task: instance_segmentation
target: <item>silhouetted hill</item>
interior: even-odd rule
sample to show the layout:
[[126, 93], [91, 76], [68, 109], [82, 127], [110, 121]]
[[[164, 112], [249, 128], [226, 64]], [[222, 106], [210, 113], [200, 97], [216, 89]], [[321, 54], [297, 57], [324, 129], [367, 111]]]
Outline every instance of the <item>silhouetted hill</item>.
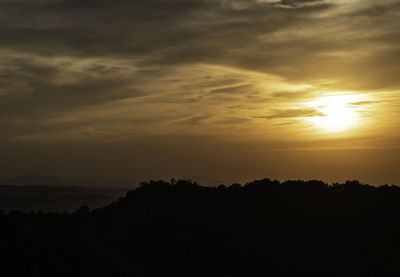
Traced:
[[153, 181], [147, 182], [106, 207], [90, 211], [85, 205], [73, 213], [26, 214], [15, 211], [0, 216], [0, 242], [2, 246], [1, 259], [5, 265], [0, 268], [1, 276], [19, 275], [24, 276], [400, 276], [400, 188], [395, 186], [375, 187], [361, 184], [356, 181], [330, 185], [319, 181], [290, 181], [282, 182], [264, 179], [254, 181], [244, 185], [234, 184], [230, 186], [204, 187], [190, 181]]

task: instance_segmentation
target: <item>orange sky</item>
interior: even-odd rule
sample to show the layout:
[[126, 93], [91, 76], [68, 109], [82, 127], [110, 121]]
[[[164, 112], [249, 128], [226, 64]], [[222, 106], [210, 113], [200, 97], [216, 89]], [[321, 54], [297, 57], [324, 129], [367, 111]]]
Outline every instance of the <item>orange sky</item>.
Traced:
[[400, 53], [400, 3], [393, 0], [220, 0], [75, 1], [71, 0], [12, 1], [0, 0], [0, 125], [1, 177], [29, 174], [52, 175], [75, 178], [107, 177], [139, 179], [181, 177], [200, 178], [224, 182], [251, 180], [258, 177], [317, 179], [328, 181], [355, 179], [375, 184], [400, 183], [399, 165]]

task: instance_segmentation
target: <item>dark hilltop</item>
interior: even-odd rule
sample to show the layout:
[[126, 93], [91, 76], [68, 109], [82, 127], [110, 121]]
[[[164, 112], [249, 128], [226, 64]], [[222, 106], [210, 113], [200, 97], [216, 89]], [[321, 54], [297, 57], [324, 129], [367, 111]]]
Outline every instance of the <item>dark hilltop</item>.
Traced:
[[244, 185], [236, 184], [229, 186], [203, 187], [194, 182], [181, 180], [143, 182], [139, 187], [105, 207], [93, 210], [84, 205], [74, 212], [52, 213], [34, 212], [26, 213], [18, 211], [2, 212], [0, 216], [1, 276], [400, 276], [400, 188], [396, 186], [373, 187], [354, 181], [329, 185], [320, 181], [280, 181], [263, 179], [250, 182]]

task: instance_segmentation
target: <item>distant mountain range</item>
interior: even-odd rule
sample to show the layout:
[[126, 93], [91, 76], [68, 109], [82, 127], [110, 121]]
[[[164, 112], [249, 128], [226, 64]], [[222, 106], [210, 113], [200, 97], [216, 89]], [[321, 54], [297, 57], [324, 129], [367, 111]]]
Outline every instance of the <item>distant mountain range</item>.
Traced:
[[61, 186], [74, 186], [107, 187], [130, 187], [139, 182], [136, 180], [117, 180], [110, 178], [96, 178], [81, 180], [76, 180], [64, 179], [56, 177], [51, 176], [29, 175], [25, 175], [20, 177], [8, 178], [0, 178], [0, 185], [30, 186], [35, 185]]
[[86, 204], [91, 209], [102, 207], [114, 201], [123, 196], [131, 188], [136, 187], [128, 181], [118, 181], [110, 179], [93, 179], [76, 181], [52, 177], [33, 175], [28, 175], [14, 178], [0, 178], [0, 210], [6, 211], [15, 210], [19, 210], [27, 212], [35, 211], [52, 212], [58, 212], [65, 211], [69, 212], [73, 211]]

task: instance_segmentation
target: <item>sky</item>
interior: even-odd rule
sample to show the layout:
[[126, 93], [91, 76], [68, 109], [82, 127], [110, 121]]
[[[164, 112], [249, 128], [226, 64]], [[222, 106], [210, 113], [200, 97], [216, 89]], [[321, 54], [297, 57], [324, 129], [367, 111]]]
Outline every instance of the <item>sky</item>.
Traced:
[[395, 0], [136, 0], [0, 0], [0, 177], [34, 174], [70, 178], [95, 178], [99, 177], [131, 179], [188, 178], [214, 182], [242, 182], [263, 177], [281, 179], [321, 179], [328, 182], [356, 179], [371, 184], [400, 184], [400, 19], [400, 2]]

